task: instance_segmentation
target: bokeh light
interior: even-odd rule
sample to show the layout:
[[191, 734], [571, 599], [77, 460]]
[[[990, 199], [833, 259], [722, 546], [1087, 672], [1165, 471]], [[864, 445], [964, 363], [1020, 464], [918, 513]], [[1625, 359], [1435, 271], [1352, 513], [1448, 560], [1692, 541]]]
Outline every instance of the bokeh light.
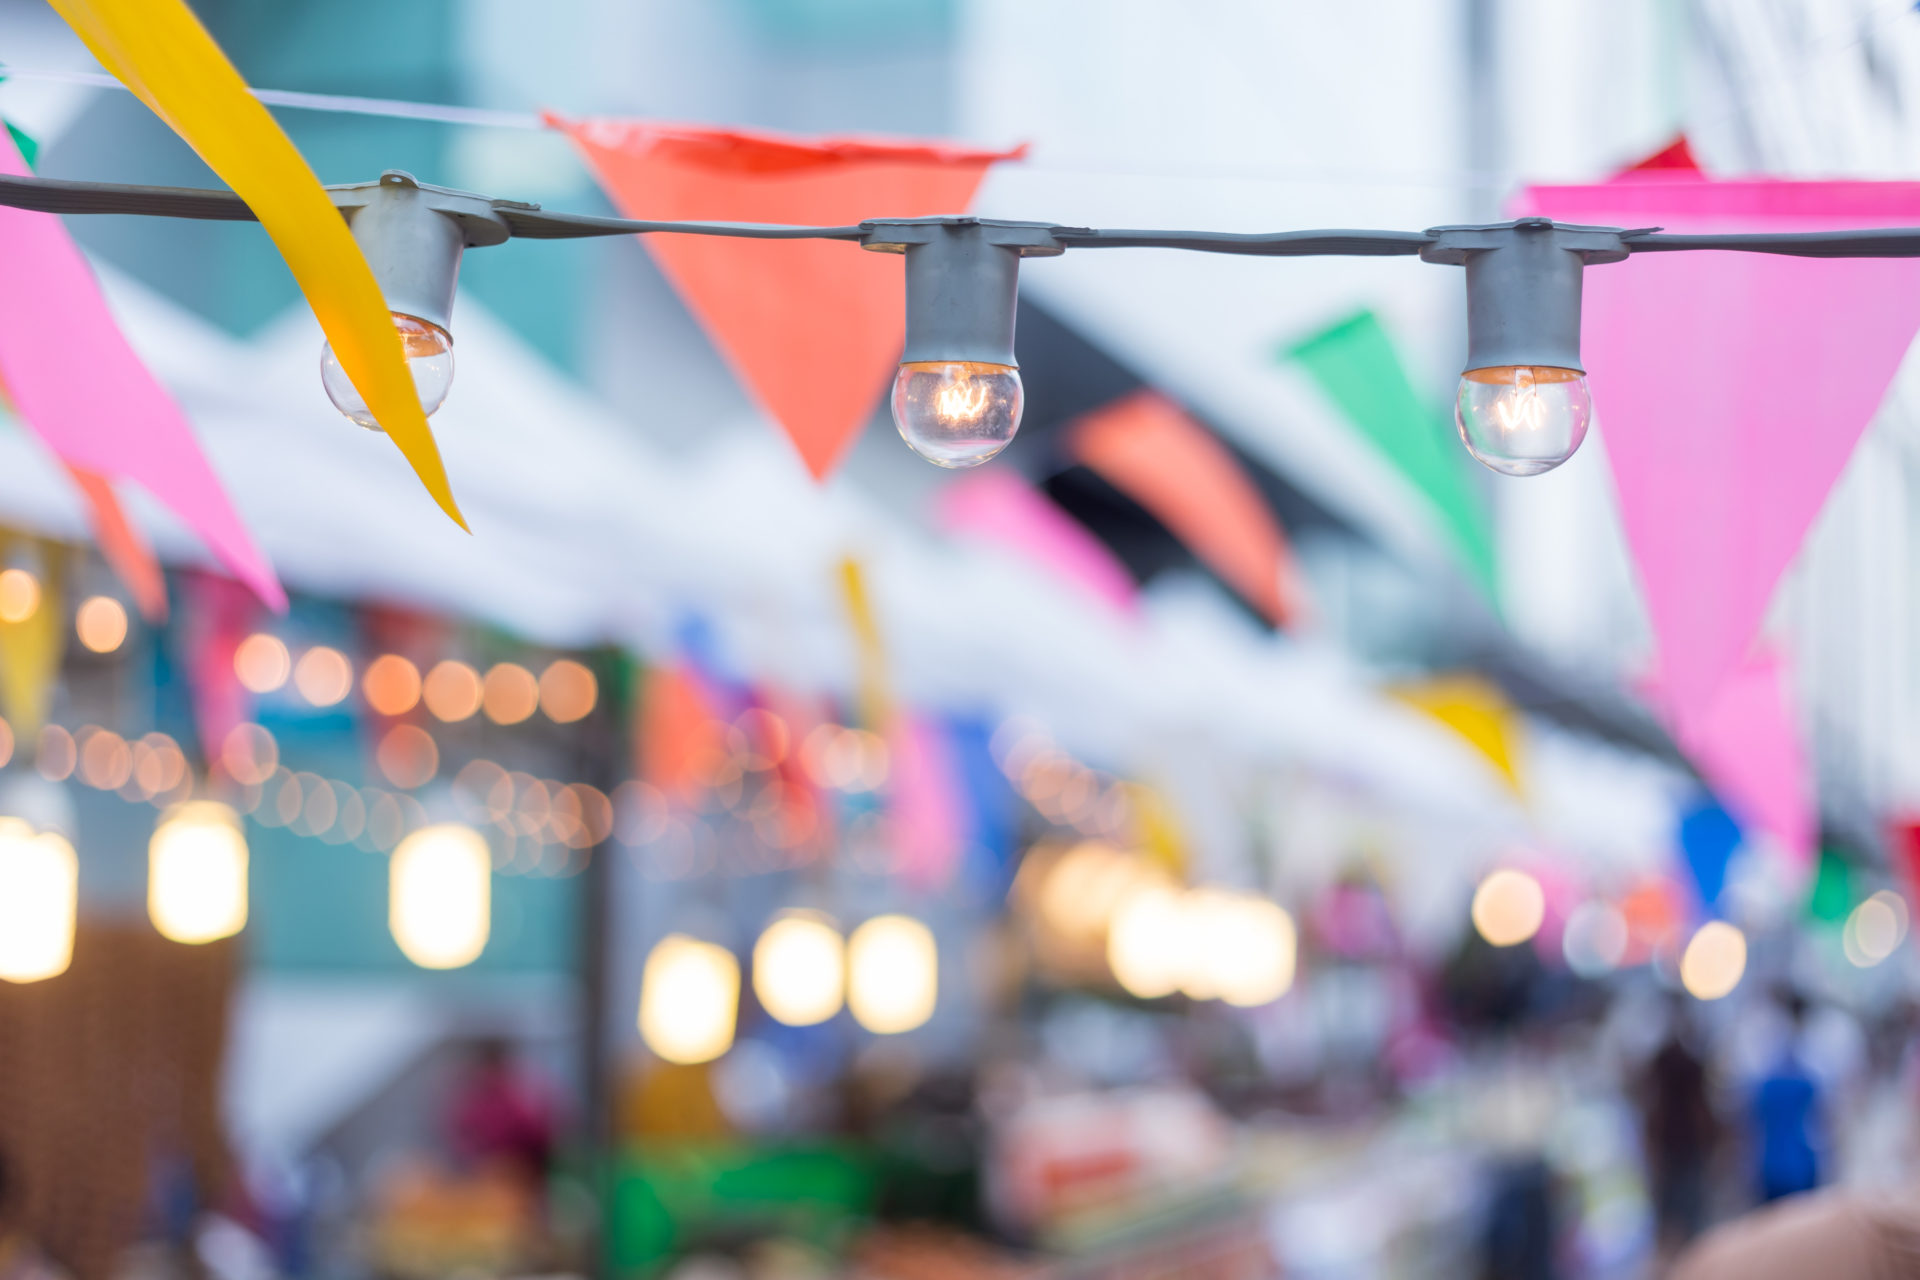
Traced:
[[558, 723], [575, 723], [591, 713], [597, 701], [597, 681], [592, 671], [584, 665], [571, 659], [560, 659], [548, 665], [538, 680], [538, 704], [548, 718]]
[[452, 723], [466, 720], [479, 711], [482, 699], [481, 679], [474, 668], [465, 663], [453, 660], [442, 660], [430, 670], [423, 683], [423, 698], [430, 713], [440, 720]]
[[1472, 900], [1471, 915], [1474, 926], [1484, 940], [1496, 947], [1513, 946], [1531, 940], [1539, 930], [1545, 918], [1545, 895], [1538, 881], [1526, 872], [1511, 868], [1503, 868], [1490, 873], [1478, 886]]
[[352, 666], [345, 654], [329, 646], [320, 645], [307, 649], [294, 668], [293, 678], [296, 689], [307, 702], [316, 707], [328, 707], [336, 705], [347, 697], [353, 686]]
[[256, 694], [265, 694], [279, 689], [286, 683], [292, 671], [291, 657], [286, 646], [279, 638], [267, 633], [255, 633], [242, 640], [235, 650], [234, 667], [236, 677], [244, 688]]
[[1107, 929], [1107, 962], [1114, 977], [1124, 990], [1139, 999], [1155, 999], [1172, 994], [1181, 987], [1187, 965], [1187, 919], [1181, 890], [1167, 883], [1142, 883], [1118, 904]]
[[422, 968], [447, 969], [469, 965], [482, 954], [491, 931], [491, 858], [485, 839], [474, 829], [456, 824], [438, 824], [416, 831], [401, 841], [391, 856], [389, 918], [391, 934], [408, 959]]
[[1698, 1000], [1709, 1001], [1720, 999], [1734, 990], [1744, 974], [1747, 960], [1747, 946], [1744, 934], [1731, 923], [1715, 920], [1704, 924], [1689, 941], [1681, 957], [1680, 976], [1683, 987]]
[[518, 724], [532, 716], [540, 701], [539, 683], [529, 670], [515, 663], [503, 662], [492, 666], [485, 675], [481, 704], [488, 719], [502, 726]]
[[55, 832], [38, 833], [19, 818], [0, 818], [0, 978], [17, 984], [53, 978], [66, 970], [71, 962], [78, 898], [78, 859], [70, 843]]
[[843, 1007], [846, 978], [846, 945], [839, 932], [828, 919], [814, 912], [792, 911], [771, 922], [754, 946], [752, 976], [754, 992], [770, 1016], [789, 1026], [811, 1026], [830, 1019]]
[[1894, 954], [1907, 933], [1908, 921], [1905, 899], [1892, 891], [1882, 890], [1858, 904], [1849, 915], [1843, 928], [1842, 940], [1844, 953], [1849, 962], [1860, 968], [1875, 967]]
[[75, 617], [76, 636], [83, 647], [96, 654], [107, 654], [118, 650], [124, 642], [128, 633], [129, 621], [125, 607], [111, 596], [96, 595], [84, 600], [77, 609]]
[[412, 710], [420, 701], [422, 690], [422, 678], [415, 664], [406, 658], [396, 654], [384, 654], [369, 664], [362, 676], [362, 692], [369, 707], [378, 714], [389, 717], [398, 717]]
[[1603, 901], [1592, 900], [1580, 903], [1569, 915], [1562, 936], [1562, 951], [1569, 968], [1579, 977], [1596, 978], [1612, 972], [1620, 966], [1626, 955], [1629, 943], [1629, 925], [1623, 914], [1611, 904]]
[[236, 781], [244, 785], [262, 785], [273, 775], [279, 764], [278, 746], [271, 733], [259, 724], [243, 723], [230, 731], [221, 746], [220, 761], [226, 772]]
[[678, 1064], [695, 1064], [718, 1058], [730, 1048], [734, 1039], [740, 983], [739, 963], [726, 948], [676, 932], [660, 940], [649, 954], [643, 969], [638, 1025], [646, 1046], [661, 1059]]
[[112, 731], [88, 725], [76, 736], [77, 754], [76, 773], [83, 784], [102, 790], [114, 790], [125, 784], [133, 773], [132, 751], [124, 739]]
[[23, 622], [32, 617], [38, 610], [41, 598], [41, 588], [38, 578], [26, 569], [13, 567], [0, 572], [0, 622], [15, 624]]
[[157, 930], [170, 940], [185, 944], [201, 944], [236, 934], [245, 926], [248, 913], [248, 849], [238, 814], [226, 804], [202, 800], [173, 807], [162, 816], [149, 843], [148, 915]]
[[63, 781], [72, 775], [77, 763], [77, 751], [74, 738], [66, 729], [57, 725], [44, 725], [36, 741], [35, 766], [40, 775], [50, 781]]
[[1180, 987], [1191, 997], [1219, 1000], [1242, 1008], [1268, 1004], [1285, 994], [1292, 986], [1297, 956], [1297, 935], [1292, 917], [1279, 905], [1257, 895], [1202, 888], [1189, 893], [1182, 906], [1187, 947], [1187, 972]]
[[439, 766], [439, 752], [435, 739], [425, 730], [413, 724], [397, 724], [386, 730], [376, 749], [376, 763], [382, 774], [392, 786], [409, 790], [424, 786], [436, 776]]
[[891, 914], [874, 917], [855, 929], [848, 943], [848, 980], [847, 1003], [858, 1023], [877, 1034], [900, 1034], [917, 1028], [933, 1016], [938, 994], [938, 952], [933, 935], [924, 923], [905, 915]]

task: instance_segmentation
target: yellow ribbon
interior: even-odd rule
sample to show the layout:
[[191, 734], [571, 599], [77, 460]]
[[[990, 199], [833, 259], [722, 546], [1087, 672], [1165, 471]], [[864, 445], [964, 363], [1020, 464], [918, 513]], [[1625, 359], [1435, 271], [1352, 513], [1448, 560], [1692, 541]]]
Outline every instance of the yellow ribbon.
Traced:
[[182, 0], [50, 0], [101, 63], [171, 127], [247, 203], [275, 243], [307, 299], [344, 371], [437, 503], [463, 529], [468, 527], [454, 500], [438, 449], [423, 413], [381, 290], [346, 224], [307, 163]]
[[869, 732], [885, 733], [888, 726], [890, 699], [887, 686], [884, 646], [861, 564], [851, 555], [840, 562], [841, 588], [849, 625], [854, 637], [857, 661], [857, 712]]

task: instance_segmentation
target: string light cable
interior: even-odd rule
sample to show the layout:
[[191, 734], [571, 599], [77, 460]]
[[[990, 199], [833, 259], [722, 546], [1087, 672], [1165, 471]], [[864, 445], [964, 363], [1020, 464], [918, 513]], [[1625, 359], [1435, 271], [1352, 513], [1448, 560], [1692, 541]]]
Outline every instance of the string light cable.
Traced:
[[[1409, 231], [1329, 229], [1250, 233], [1096, 228], [971, 216], [877, 217], [842, 226], [810, 226], [718, 221], [658, 221], [552, 212], [535, 205], [425, 184], [393, 169], [372, 181], [328, 187], [375, 274], [403, 339], [428, 413], [437, 408], [451, 378], [450, 317], [462, 253], [517, 238], [551, 240], [654, 234], [844, 241], [904, 257], [906, 333], [891, 404], [901, 435], [921, 456], [946, 467], [978, 466], [1002, 450], [1017, 430], [1023, 395], [1013, 345], [1019, 262], [1084, 249], [1166, 249], [1259, 257], [1402, 256], [1465, 269], [1468, 351], [1456, 401], [1456, 420], [1467, 448], [1480, 462], [1505, 475], [1536, 475], [1566, 462], [1586, 435], [1593, 409], [1579, 350], [1583, 269], [1647, 252], [1736, 251], [1818, 258], [1920, 257], [1920, 227], [1775, 233], [1666, 234], [1661, 229], [1567, 225], [1540, 218]], [[115, 214], [227, 221], [254, 221], [253, 211], [232, 191], [0, 176], [0, 205], [67, 215]], [[350, 383], [323, 360], [323, 381], [337, 408], [365, 426], [376, 427]]]

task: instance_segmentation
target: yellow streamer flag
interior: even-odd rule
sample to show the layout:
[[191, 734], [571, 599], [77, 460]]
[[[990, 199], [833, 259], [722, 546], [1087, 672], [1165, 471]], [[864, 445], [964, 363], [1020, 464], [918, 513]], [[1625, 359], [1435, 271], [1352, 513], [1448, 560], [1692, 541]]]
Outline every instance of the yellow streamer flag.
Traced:
[[[45, 722], [61, 661], [66, 631], [60, 548], [46, 545], [35, 583], [37, 590], [30, 612], [14, 621], [0, 620], [0, 699], [18, 743], [29, 744]], [[14, 599], [11, 606], [18, 608], [24, 602]]]
[[246, 202], [275, 243], [307, 299], [344, 371], [437, 503], [462, 529], [468, 528], [452, 495], [440, 455], [423, 413], [381, 290], [345, 221], [302, 156], [182, 0], [51, 0], [52, 5], [104, 66], [174, 130]]
[[1497, 687], [1476, 675], [1450, 675], [1393, 690], [1398, 698], [1444, 723], [1483, 755], [1517, 791], [1520, 785], [1517, 767], [1517, 753], [1521, 734], [1520, 717]]
[[858, 663], [857, 682], [857, 709], [868, 731], [884, 733], [887, 727], [890, 704], [886, 681], [884, 648], [862, 567], [856, 559], [848, 555], [840, 563], [841, 587], [850, 627], [853, 633]]

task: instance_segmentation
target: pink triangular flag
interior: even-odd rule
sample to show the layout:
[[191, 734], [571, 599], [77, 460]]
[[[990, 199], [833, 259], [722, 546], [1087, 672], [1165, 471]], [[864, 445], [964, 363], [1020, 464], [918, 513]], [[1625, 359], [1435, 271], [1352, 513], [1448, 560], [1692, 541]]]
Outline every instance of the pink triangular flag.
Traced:
[[1129, 572], [1105, 545], [1011, 469], [987, 468], [966, 475], [942, 490], [937, 503], [940, 522], [949, 531], [972, 535], [1018, 551], [1065, 581], [1125, 613], [1133, 613], [1138, 605], [1135, 584]]
[[[56, 215], [0, 207], [0, 278], [6, 285], [6, 304], [0, 307], [0, 380], [23, 422], [66, 464], [95, 474], [135, 480], [184, 520], [218, 558], [268, 606], [284, 611], [287, 600], [274, 572], [245, 529], [180, 409], [134, 353], [109, 312], [88, 264]], [[13, 142], [0, 131], [0, 173], [24, 177], [30, 173]]]
[[922, 891], [938, 889], [948, 883], [956, 870], [962, 849], [962, 809], [950, 747], [938, 726], [918, 716], [903, 713], [896, 717], [889, 735], [890, 763], [887, 795], [890, 838], [894, 846], [894, 869], [909, 886]]
[[1716, 796], [1743, 826], [1766, 831], [1803, 868], [1816, 848], [1817, 823], [1812, 784], [1787, 685], [1786, 663], [1764, 646], [1748, 656], [1721, 686], [1707, 713], [1676, 729], [1676, 739]]
[[[1647, 253], [1587, 271], [1583, 352], [1631, 547], [1654, 631], [1667, 716], [1684, 738], [1696, 732], [1750, 648], [1777, 584], [1892, 380], [1920, 323], [1920, 261], [1905, 259], [1810, 259], [1730, 252]], [[1533, 187], [1522, 209], [1564, 222], [1634, 227], [1657, 225], [1673, 232], [1814, 230], [1920, 224], [1920, 183], [1715, 181], [1637, 172], [1595, 187]]]

